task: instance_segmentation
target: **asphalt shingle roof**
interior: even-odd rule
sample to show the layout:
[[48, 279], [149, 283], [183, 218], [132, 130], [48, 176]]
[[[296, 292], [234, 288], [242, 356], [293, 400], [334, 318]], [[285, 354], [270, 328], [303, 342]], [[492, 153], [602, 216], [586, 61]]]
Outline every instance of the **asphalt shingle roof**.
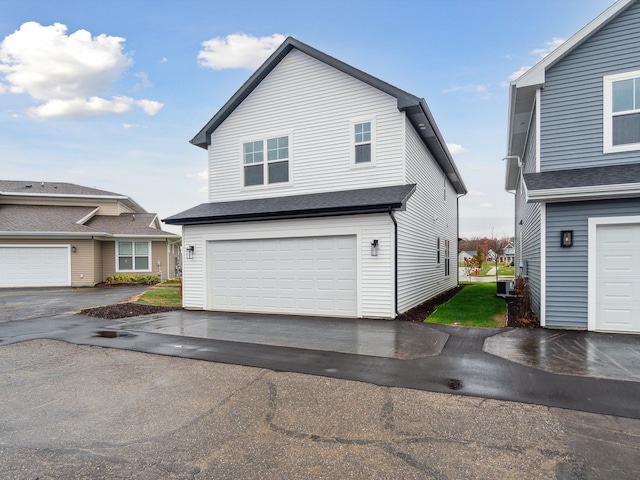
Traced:
[[117, 216], [108, 216], [96, 215], [84, 224], [77, 223], [94, 211], [96, 207], [54, 206], [16, 205], [0, 205], [0, 233], [24, 232], [31, 233], [59, 233], [96, 235], [105, 234], [117, 236], [122, 235], [130, 235], [154, 237], [177, 237], [176, 234], [150, 227], [156, 215], [151, 213], [122, 214]]
[[113, 196], [125, 197], [120, 194], [88, 187], [67, 183], [55, 182], [51, 182], [12, 180], [0, 180], [0, 194], [4, 193], [7, 194], [13, 193], [20, 194], [44, 194], [67, 195]]
[[611, 185], [619, 185], [633, 183], [640, 183], [640, 163], [607, 166], [533, 173], [529, 173], [523, 175], [528, 191], [555, 189]]
[[204, 203], [163, 220], [165, 223], [178, 225], [224, 223], [243, 221], [268, 220], [291, 218], [306, 218], [322, 216], [385, 212], [391, 209], [403, 209], [408, 198], [413, 194], [416, 186], [412, 184], [395, 186], [288, 196], [272, 198], [210, 203]]

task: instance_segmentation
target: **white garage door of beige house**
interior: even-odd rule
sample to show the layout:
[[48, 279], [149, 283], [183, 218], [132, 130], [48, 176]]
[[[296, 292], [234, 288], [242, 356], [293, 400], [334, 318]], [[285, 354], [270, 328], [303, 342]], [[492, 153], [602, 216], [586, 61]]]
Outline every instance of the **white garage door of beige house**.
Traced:
[[598, 225], [596, 232], [596, 330], [620, 332], [640, 332], [640, 224], [624, 224], [622, 225]]
[[353, 317], [357, 316], [357, 252], [355, 236], [313, 237], [218, 241], [209, 242], [209, 306], [211, 310]]
[[0, 287], [39, 287], [70, 286], [70, 263], [68, 246], [0, 246]]

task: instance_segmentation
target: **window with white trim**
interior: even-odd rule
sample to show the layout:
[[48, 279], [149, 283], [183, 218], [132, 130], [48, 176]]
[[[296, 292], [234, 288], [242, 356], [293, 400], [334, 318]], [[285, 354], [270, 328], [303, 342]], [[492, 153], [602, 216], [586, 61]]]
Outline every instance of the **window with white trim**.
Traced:
[[450, 274], [450, 244], [449, 240], [445, 240], [445, 251], [444, 255], [445, 261], [445, 276], [449, 276]]
[[355, 163], [358, 164], [371, 162], [371, 122], [366, 122], [362, 123], [358, 123], [354, 125], [354, 131]]
[[289, 163], [290, 159], [289, 136], [278, 137], [243, 143], [242, 153], [243, 159], [243, 173], [244, 178], [243, 183], [245, 187], [260, 185], [268, 185], [289, 182]]
[[350, 123], [351, 133], [350, 131], [351, 141], [351, 162], [352, 166], [359, 167], [370, 166], [375, 165], [375, 118], [352, 120]]
[[604, 77], [603, 91], [604, 95], [603, 101], [604, 109], [603, 115], [604, 133], [604, 140], [603, 151], [607, 153], [640, 150], [640, 71], [623, 73]]
[[149, 241], [117, 241], [117, 271], [150, 271], [151, 259], [151, 246]]
[[437, 237], [436, 242], [436, 256], [437, 264], [439, 265], [441, 262], [441, 242], [440, 237]]

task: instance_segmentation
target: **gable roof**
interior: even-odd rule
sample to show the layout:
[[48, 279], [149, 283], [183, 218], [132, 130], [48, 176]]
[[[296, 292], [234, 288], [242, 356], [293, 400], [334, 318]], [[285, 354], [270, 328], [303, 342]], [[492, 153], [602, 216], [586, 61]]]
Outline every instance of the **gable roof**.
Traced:
[[434, 156], [436, 160], [459, 195], [468, 193], [465, 186], [443, 138], [427, 105], [425, 100], [417, 97], [332, 57], [301, 42], [292, 37], [288, 37], [274, 53], [268, 58], [198, 133], [190, 142], [195, 145], [206, 149], [210, 142], [212, 132], [237, 108], [292, 49], [296, 49], [332, 67], [396, 98], [398, 110], [406, 112], [408, 118], [424, 143]]
[[69, 183], [16, 180], [0, 180], [0, 201], [3, 196], [34, 197], [56, 197], [75, 198], [96, 199], [119, 200], [137, 212], [146, 213], [146, 210], [131, 198], [125, 195]]
[[375, 213], [386, 213], [392, 210], [404, 209], [407, 201], [415, 190], [416, 184], [394, 186], [290, 196], [214, 203], [204, 203], [163, 220], [166, 224], [187, 225], [224, 223], [265, 220], [272, 220]]
[[181, 236], [151, 226], [156, 223], [156, 215], [151, 213], [122, 214], [117, 216], [91, 216], [95, 211], [95, 207], [19, 205], [0, 205], [0, 236], [58, 236], [118, 238], [125, 237], [146, 237], [179, 238]]
[[[522, 156], [534, 106], [536, 91], [544, 85], [547, 70], [556, 64], [581, 45], [621, 13], [639, 0], [618, 0], [597, 17], [519, 77], [510, 84], [509, 114], [507, 156]], [[512, 174], [506, 181], [507, 190], [515, 189], [514, 178]], [[513, 161], [507, 166], [507, 170], [514, 167]]]

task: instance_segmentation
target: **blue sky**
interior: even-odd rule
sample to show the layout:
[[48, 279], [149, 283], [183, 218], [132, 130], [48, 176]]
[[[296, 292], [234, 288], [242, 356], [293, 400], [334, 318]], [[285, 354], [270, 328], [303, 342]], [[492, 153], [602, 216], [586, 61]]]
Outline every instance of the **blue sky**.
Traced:
[[[517, 71], [534, 64], [553, 46], [568, 38], [612, 4], [614, 0], [418, 0], [236, 1], [155, 0], [65, 1], [0, 0], [0, 179], [75, 183], [129, 195], [144, 207], [163, 218], [206, 201], [206, 151], [187, 143], [254, 71], [258, 48], [273, 48], [280, 36], [291, 36], [413, 94], [425, 98], [450, 148], [470, 193], [460, 200], [460, 236], [511, 235], [513, 231], [513, 197], [503, 189], [509, 78]], [[246, 35], [235, 50], [223, 47], [235, 45], [234, 34]], [[212, 40], [223, 49], [214, 51], [202, 44]], [[215, 52], [215, 69], [202, 60]]]

